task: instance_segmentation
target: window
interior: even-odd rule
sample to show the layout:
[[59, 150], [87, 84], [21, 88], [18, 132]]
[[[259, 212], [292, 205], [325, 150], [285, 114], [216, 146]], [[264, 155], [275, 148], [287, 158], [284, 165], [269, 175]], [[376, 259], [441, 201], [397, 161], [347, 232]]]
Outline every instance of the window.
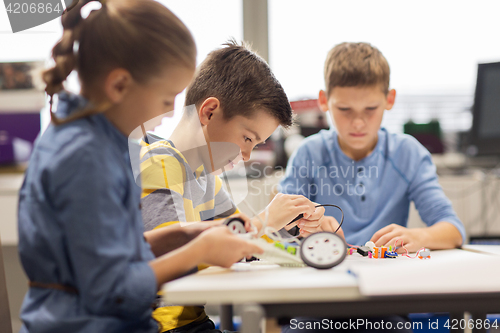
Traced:
[[327, 52], [335, 45], [345, 41], [368, 42], [380, 49], [387, 59], [391, 67], [391, 86], [397, 90], [398, 96], [394, 109], [386, 115], [383, 123], [389, 130], [401, 132], [403, 123], [409, 119], [419, 122], [427, 121], [434, 117], [438, 117], [444, 130], [465, 130], [470, 127], [471, 117], [468, 109], [472, 104], [478, 62], [500, 61], [500, 45], [497, 41], [497, 15], [500, 11], [500, 2], [493, 0], [483, 0], [472, 2], [457, 2], [452, 0], [411, 2], [392, 0], [382, 2], [366, 1], [342, 1], [314, 0], [305, 2], [297, 0], [269, 0], [270, 63], [276, 76], [280, 80], [291, 100], [306, 98], [317, 98], [318, 91], [324, 88], [323, 67]]
[[[196, 42], [198, 53], [197, 62], [200, 63], [210, 51], [218, 47], [230, 38], [234, 38], [238, 41], [243, 39], [242, 0], [213, 0], [209, 1], [201, 0], [160, 0], [159, 2], [165, 5], [185, 23], [193, 35]], [[59, 18], [44, 24], [13, 35], [4, 6], [0, 5], [0, 42], [1, 48], [0, 61], [21, 61], [42, 60], [47, 61], [47, 66], [49, 66], [52, 48], [62, 36], [62, 27]], [[182, 112], [175, 112], [175, 116], [163, 122], [155, 132], [163, 136], [168, 136], [175, 126]], [[75, 72], [68, 78], [67, 87], [74, 92], [79, 92], [79, 83]], [[47, 110], [42, 111], [42, 128], [46, 127], [51, 120]], [[176, 100], [176, 111], [181, 111], [184, 101], [184, 92]]]
[[[209, 52], [219, 47], [230, 38], [234, 38], [238, 41], [243, 40], [242, 0], [213, 0], [209, 1], [201, 0], [159, 0], [182, 20], [190, 30], [195, 40], [197, 47], [197, 64], [201, 63]], [[176, 97], [174, 117], [164, 119], [161, 125], [156, 128], [155, 133], [162, 137], [168, 138], [174, 129], [181, 117], [185, 96], [185, 91]]]

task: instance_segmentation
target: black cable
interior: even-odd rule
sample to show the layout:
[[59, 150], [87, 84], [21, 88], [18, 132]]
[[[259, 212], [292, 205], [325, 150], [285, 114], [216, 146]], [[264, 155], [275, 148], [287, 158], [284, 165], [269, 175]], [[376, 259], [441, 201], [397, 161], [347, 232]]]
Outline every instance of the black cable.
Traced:
[[[342, 209], [339, 206], [331, 204], [325, 204], [323, 205], [319, 205], [315, 206], [315, 208], [322, 207], [333, 207], [338, 208], [341, 212], [342, 215], [341, 220], [339, 224], [339, 226], [335, 231], [334, 233], [338, 233], [337, 232], [341, 227], [343, 223], [344, 218], [344, 214]], [[289, 224], [290, 224], [304, 217], [304, 215], [303, 214], [299, 214], [295, 219], [288, 223]]]
[[338, 233], [337, 232], [341, 227], [343, 223], [344, 218], [344, 214], [342, 209], [339, 206], [331, 204], [327, 204], [323, 205], [319, 205], [315, 206], [315, 208], [320, 207], [333, 207], [338, 208], [341, 212], [342, 215], [341, 220], [337, 229], [336, 229], [334, 233]]

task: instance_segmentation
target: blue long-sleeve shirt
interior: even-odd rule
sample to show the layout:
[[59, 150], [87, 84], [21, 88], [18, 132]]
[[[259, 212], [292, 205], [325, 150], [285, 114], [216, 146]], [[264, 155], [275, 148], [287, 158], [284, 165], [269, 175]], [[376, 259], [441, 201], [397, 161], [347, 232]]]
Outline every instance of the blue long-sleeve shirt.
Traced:
[[[345, 216], [342, 227], [348, 244], [362, 245], [371, 238], [376, 231], [392, 223], [403, 226], [407, 225], [410, 201], [414, 202], [423, 222], [429, 226], [441, 221], [448, 222], [456, 226], [465, 241], [465, 230], [438, 182], [436, 171], [428, 151], [415, 139], [409, 135], [391, 134], [382, 128], [378, 133], [378, 141], [373, 152], [361, 160], [355, 161], [345, 155], [339, 146], [336, 130], [325, 130], [306, 139], [290, 158], [285, 177], [280, 184], [280, 191], [287, 194], [300, 194], [319, 204], [336, 204], [343, 209]], [[340, 212], [332, 207], [326, 207], [325, 215], [333, 216], [340, 222]]]
[[[41, 283], [60, 284], [77, 288], [78, 295], [53, 289], [30, 288], [24, 300], [21, 312], [23, 324], [21, 332], [39, 333], [96, 332], [157, 332], [157, 326], [152, 320], [150, 307], [155, 298], [157, 283], [153, 272], [148, 263], [154, 257], [143, 235], [143, 225], [140, 209], [140, 188], [134, 181], [129, 159], [127, 138], [112, 125], [104, 115], [100, 114], [58, 126], [50, 125], [35, 146], [20, 194], [18, 215], [19, 219], [19, 249], [21, 261], [29, 280]], [[63, 117], [84, 107], [87, 101], [79, 96], [60, 93], [57, 115]]]

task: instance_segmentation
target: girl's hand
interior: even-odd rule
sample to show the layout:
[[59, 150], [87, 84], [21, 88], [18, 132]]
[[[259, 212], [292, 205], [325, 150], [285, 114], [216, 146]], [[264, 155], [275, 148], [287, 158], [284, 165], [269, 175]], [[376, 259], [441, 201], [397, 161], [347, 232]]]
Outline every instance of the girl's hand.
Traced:
[[[303, 214], [306, 219], [310, 218], [319, 219], [321, 214], [319, 209], [317, 215], [313, 216], [316, 204], [305, 197], [301, 195], [290, 195], [278, 193], [267, 207], [269, 214], [268, 226], [276, 230], [279, 230], [285, 226], [299, 215]], [[265, 218], [265, 211], [258, 215], [264, 220]], [[324, 209], [322, 211], [324, 214]]]
[[256, 245], [231, 233], [228, 228], [224, 226], [209, 228], [193, 241], [198, 248], [198, 253], [200, 257], [200, 262], [205, 264], [219, 266], [229, 268], [233, 264], [245, 257], [248, 257], [256, 253], [263, 253], [262, 249]]
[[[344, 234], [342, 228], [338, 229], [339, 224], [335, 218], [331, 216], [323, 216], [319, 225], [313, 223], [315, 222], [310, 221], [306, 219], [302, 219], [298, 221], [298, 226], [300, 230], [300, 236], [306, 237], [313, 233], [325, 231], [334, 233], [337, 229], [339, 230], [335, 233], [345, 239]], [[318, 208], [323, 208], [322, 206]]]
[[[374, 242], [377, 247], [384, 246], [399, 246], [397, 253], [403, 253], [407, 252], [401, 247], [401, 240], [409, 252], [416, 252], [425, 245], [425, 234], [426, 230], [423, 228], [408, 229], [408, 228], [395, 224], [392, 224], [383, 228], [378, 231], [372, 236], [371, 241]], [[398, 240], [396, 245], [396, 240]]]

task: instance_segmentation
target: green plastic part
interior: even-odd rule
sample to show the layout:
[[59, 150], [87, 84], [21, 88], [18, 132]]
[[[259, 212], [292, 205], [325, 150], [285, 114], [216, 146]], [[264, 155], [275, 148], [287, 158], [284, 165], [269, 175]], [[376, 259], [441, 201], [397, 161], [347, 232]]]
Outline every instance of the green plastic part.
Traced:
[[274, 246], [283, 250], [285, 250], [285, 246], [281, 243], [276, 242], [274, 245], [276, 245]]

